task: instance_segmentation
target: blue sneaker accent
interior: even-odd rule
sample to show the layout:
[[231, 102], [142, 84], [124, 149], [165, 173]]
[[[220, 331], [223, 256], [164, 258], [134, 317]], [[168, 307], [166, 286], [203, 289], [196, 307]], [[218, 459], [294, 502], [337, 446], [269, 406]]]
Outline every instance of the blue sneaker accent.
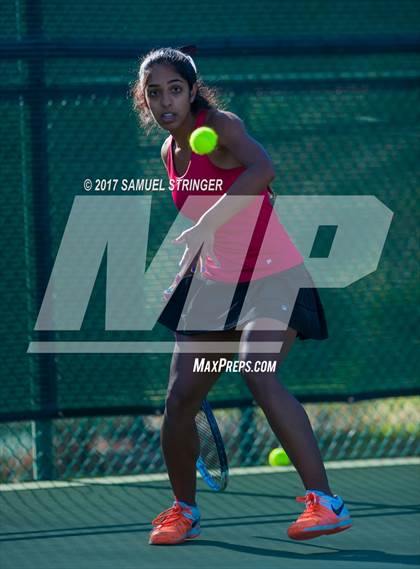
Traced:
[[194, 520], [192, 525], [191, 530], [188, 531], [186, 535], [186, 538], [191, 538], [198, 537], [201, 533], [200, 521], [198, 520]]
[[314, 526], [312, 527], [303, 529], [302, 531], [307, 532], [315, 532], [322, 531], [331, 530], [344, 526], [351, 524], [351, 520], [350, 519], [346, 519], [339, 522], [335, 524], [323, 525]]
[[[198, 506], [194, 506], [190, 505], [185, 502], [181, 501], [177, 501], [184, 510], [184, 508], [189, 508], [192, 513], [192, 517], [188, 512], [184, 511], [183, 510], [183, 515], [189, 519], [193, 519], [195, 521], [200, 521], [201, 516], [200, 511]], [[174, 505], [177, 503], [175, 500]]]
[[[193, 506], [186, 503], [182, 501], [178, 501], [178, 503], [183, 509], [182, 515], [187, 518], [193, 520], [191, 528], [185, 535], [186, 539], [198, 537], [201, 533], [200, 520], [200, 511], [198, 506]], [[184, 510], [184, 508], [190, 509], [192, 513], [192, 517], [188, 511]], [[177, 503], [175, 500], [174, 505]]]
[[304, 494], [306, 495], [309, 493], [313, 493], [320, 497], [320, 504], [324, 506], [329, 508], [335, 515], [341, 519], [345, 518], [351, 521], [349, 512], [344, 504], [343, 500], [340, 496], [336, 495], [331, 496], [321, 491], [315, 490], [309, 490]]

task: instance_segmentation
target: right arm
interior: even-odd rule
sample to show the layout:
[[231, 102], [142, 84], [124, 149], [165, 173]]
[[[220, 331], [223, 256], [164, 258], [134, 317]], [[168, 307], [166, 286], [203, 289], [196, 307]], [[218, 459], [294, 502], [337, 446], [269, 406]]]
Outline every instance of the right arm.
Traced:
[[167, 170], [167, 158], [169, 146], [170, 138], [169, 136], [163, 143], [161, 149], [161, 157], [165, 167], [166, 172]]

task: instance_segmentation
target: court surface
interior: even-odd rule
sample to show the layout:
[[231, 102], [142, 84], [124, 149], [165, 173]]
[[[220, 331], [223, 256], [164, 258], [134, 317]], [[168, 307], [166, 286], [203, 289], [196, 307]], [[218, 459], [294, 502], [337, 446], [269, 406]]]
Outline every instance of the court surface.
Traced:
[[416, 459], [326, 463], [333, 491], [343, 496], [353, 518], [353, 528], [342, 533], [305, 542], [294, 542], [287, 538], [286, 529], [302, 510], [302, 506], [293, 499], [303, 493], [299, 477], [293, 469], [240, 469], [232, 474], [227, 490], [221, 494], [212, 493], [200, 480], [198, 500], [202, 513], [202, 537], [179, 546], [148, 546], [147, 541], [152, 518], [171, 504], [170, 484], [163, 476], [118, 478], [92, 481], [76, 481], [70, 484], [42, 483], [43, 488], [35, 488], [30, 484], [0, 486], [0, 569], [91, 569], [177, 568], [195, 567], [205, 569], [240, 567], [244, 569], [267, 568], [372, 569], [420, 567], [420, 461]]

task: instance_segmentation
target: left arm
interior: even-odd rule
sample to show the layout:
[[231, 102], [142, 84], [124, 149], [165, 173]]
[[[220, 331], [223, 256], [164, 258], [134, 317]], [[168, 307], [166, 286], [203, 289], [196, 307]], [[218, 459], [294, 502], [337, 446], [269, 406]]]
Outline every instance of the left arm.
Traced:
[[[271, 183], [275, 176], [273, 163], [263, 147], [247, 133], [243, 121], [231, 113], [219, 113], [214, 122], [214, 129], [218, 134], [220, 146], [225, 147], [246, 169], [235, 181], [226, 193], [198, 220], [197, 224], [205, 226], [214, 232], [234, 215], [247, 206]], [[231, 195], [236, 197], [233, 200], [229, 199]]]
[[181, 266], [180, 275], [186, 270], [201, 246], [200, 261], [202, 271], [207, 255], [217, 263], [213, 248], [214, 233], [232, 217], [252, 202], [267, 186], [273, 180], [275, 176], [273, 163], [263, 147], [246, 132], [243, 121], [231, 113], [216, 111], [211, 126], [218, 134], [219, 145], [227, 149], [246, 169], [235, 181], [226, 193], [211, 207], [204, 213], [193, 227], [183, 232], [173, 243], [187, 245], [179, 265]]

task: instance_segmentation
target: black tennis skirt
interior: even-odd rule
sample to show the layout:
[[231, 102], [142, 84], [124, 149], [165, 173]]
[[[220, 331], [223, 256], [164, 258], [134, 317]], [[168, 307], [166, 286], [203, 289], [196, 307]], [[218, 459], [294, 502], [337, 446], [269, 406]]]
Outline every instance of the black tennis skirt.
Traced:
[[[233, 284], [207, 279], [198, 274], [193, 278], [195, 273], [191, 270], [181, 279], [157, 321], [171, 330], [186, 334], [194, 334], [212, 331], [220, 331], [234, 329], [258, 318], [265, 317], [277, 319], [297, 331], [297, 337], [302, 340], [311, 339], [323, 340], [328, 338], [328, 330], [324, 310], [317, 290], [305, 266], [301, 264], [285, 271], [249, 282]], [[232, 298], [230, 305], [225, 303], [227, 298]]]

